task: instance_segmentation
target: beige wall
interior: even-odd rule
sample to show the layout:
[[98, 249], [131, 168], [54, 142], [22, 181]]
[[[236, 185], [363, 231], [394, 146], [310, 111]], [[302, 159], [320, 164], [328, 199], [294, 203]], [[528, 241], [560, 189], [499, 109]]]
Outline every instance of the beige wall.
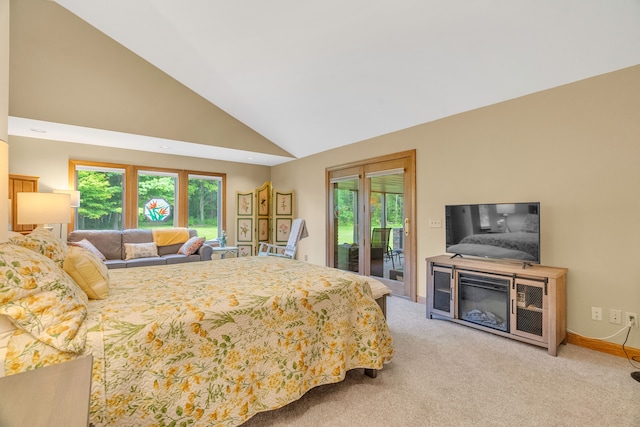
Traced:
[[[425, 297], [426, 270], [424, 258], [445, 252], [445, 229], [427, 228], [428, 218], [443, 218], [445, 204], [462, 203], [541, 201], [541, 253], [543, 265], [568, 267], [568, 325], [570, 330], [592, 337], [608, 336], [622, 327], [607, 322], [609, 308], [640, 313], [640, 138], [640, 65], [623, 70], [422, 125], [281, 165], [272, 168], [271, 179], [277, 188], [293, 188], [298, 194], [297, 214], [307, 220], [310, 236], [300, 243], [300, 256], [308, 255], [311, 262], [325, 264], [325, 167], [416, 148], [417, 154], [417, 223], [418, 295]], [[604, 308], [605, 320], [598, 322], [591, 320], [591, 305]], [[640, 349], [640, 328], [631, 333], [629, 344]], [[621, 343], [621, 336], [609, 341]]]
[[13, 116], [197, 143], [286, 156], [287, 152], [209, 102], [163, 72], [54, 2], [41, 0], [11, 0], [10, 101], [9, 112]]
[[221, 173], [227, 174], [226, 213], [225, 230], [229, 236], [229, 244], [233, 243], [235, 232], [235, 191], [243, 191], [252, 190], [270, 179], [270, 167], [260, 166], [188, 157], [174, 156], [130, 150], [116, 149], [79, 144], [22, 137], [9, 136], [9, 173], [35, 176], [39, 177], [39, 192], [49, 192], [55, 189], [68, 189], [68, 164], [70, 159], [115, 163]]
[[[10, 5], [9, 0], [0, 0], [0, 172], [0, 224], [8, 224], [8, 177], [6, 172], [8, 168], [8, 115], [9, 93], [9, 37], [10, 31], [9, 27]], [[8, 227], [0, 227], [0, 242], [6, 241], [7, 236]]]

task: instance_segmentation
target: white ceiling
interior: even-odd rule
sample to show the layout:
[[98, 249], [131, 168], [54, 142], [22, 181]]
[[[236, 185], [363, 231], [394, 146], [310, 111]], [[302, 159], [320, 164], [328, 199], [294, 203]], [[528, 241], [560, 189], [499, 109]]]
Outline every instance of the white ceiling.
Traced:
[[[59, 0], [55, 1], [298, 158], [538, 91], [634, 65], [640, 64], [640, 0], [334, 0], [312, 1], [286, 0]], [[288, 158], [265, 160], [265, 164], [276, 164]]]

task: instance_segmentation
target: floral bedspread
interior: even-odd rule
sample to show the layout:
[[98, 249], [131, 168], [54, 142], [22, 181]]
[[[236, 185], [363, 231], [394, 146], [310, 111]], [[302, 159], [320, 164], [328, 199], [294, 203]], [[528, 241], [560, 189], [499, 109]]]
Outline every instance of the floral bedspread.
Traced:
[[[94, 361], [91, 406], [91, 422], [95, 425], [157, 426], [175, 425], [238, 426], [257, 412], [278, 408], [296, 400], [314, 386], [342, 381], [348, 369], [359, 368], [379, 369], [394, 356], [392, 338], [381, 310], [373, 298], [367, 278], [338, 270], [277, 257], [244, 257], [206, 262], [110, 270], [111, 290], [108, 300], [91, 301], [89, 305], [87, 353], [93, 353]], [[25, 338], [24, 351], [11, 353], [24, 355], [23, 363], [28, 364], [27, 350], [38, 346]], [[44, 349], [40, 348], [42, 357], [50, 357]]]

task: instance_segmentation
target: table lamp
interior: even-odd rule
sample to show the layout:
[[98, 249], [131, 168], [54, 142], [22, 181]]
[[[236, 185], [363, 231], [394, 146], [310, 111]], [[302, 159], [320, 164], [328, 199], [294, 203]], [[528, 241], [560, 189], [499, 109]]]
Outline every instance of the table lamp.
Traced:
[[[36, 224], [45, 228], [48, 224], [66, 224], [70, 222], [70, 216], [71, 198], [69, 194], [28, 192], [20, 192], [16, 193], [17, 199], [17, 224]], [[62, 237], [62, 227], [60, 227], [60, 237]]]
[[502, 215], [504, 219], [504, 223], [505, 227], [504, 232], [508, 233], [512, 230], [509, 229], [508, 222], [508, 216], [515, 213], [515, 204], [498, 204], [496, 207], [497, 213]]

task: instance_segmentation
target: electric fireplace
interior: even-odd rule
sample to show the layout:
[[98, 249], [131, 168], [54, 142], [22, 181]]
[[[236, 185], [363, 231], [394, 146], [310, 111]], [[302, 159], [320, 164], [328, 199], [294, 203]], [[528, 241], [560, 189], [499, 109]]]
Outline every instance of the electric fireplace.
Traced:
[[480, 274], [464, 273], [460, 272], [458, 278], [458, 315], [459, 319], [482, 326], [502, 331], [509, 332], [509, 287], [512, 279], [493, 276], [487, 276]]

